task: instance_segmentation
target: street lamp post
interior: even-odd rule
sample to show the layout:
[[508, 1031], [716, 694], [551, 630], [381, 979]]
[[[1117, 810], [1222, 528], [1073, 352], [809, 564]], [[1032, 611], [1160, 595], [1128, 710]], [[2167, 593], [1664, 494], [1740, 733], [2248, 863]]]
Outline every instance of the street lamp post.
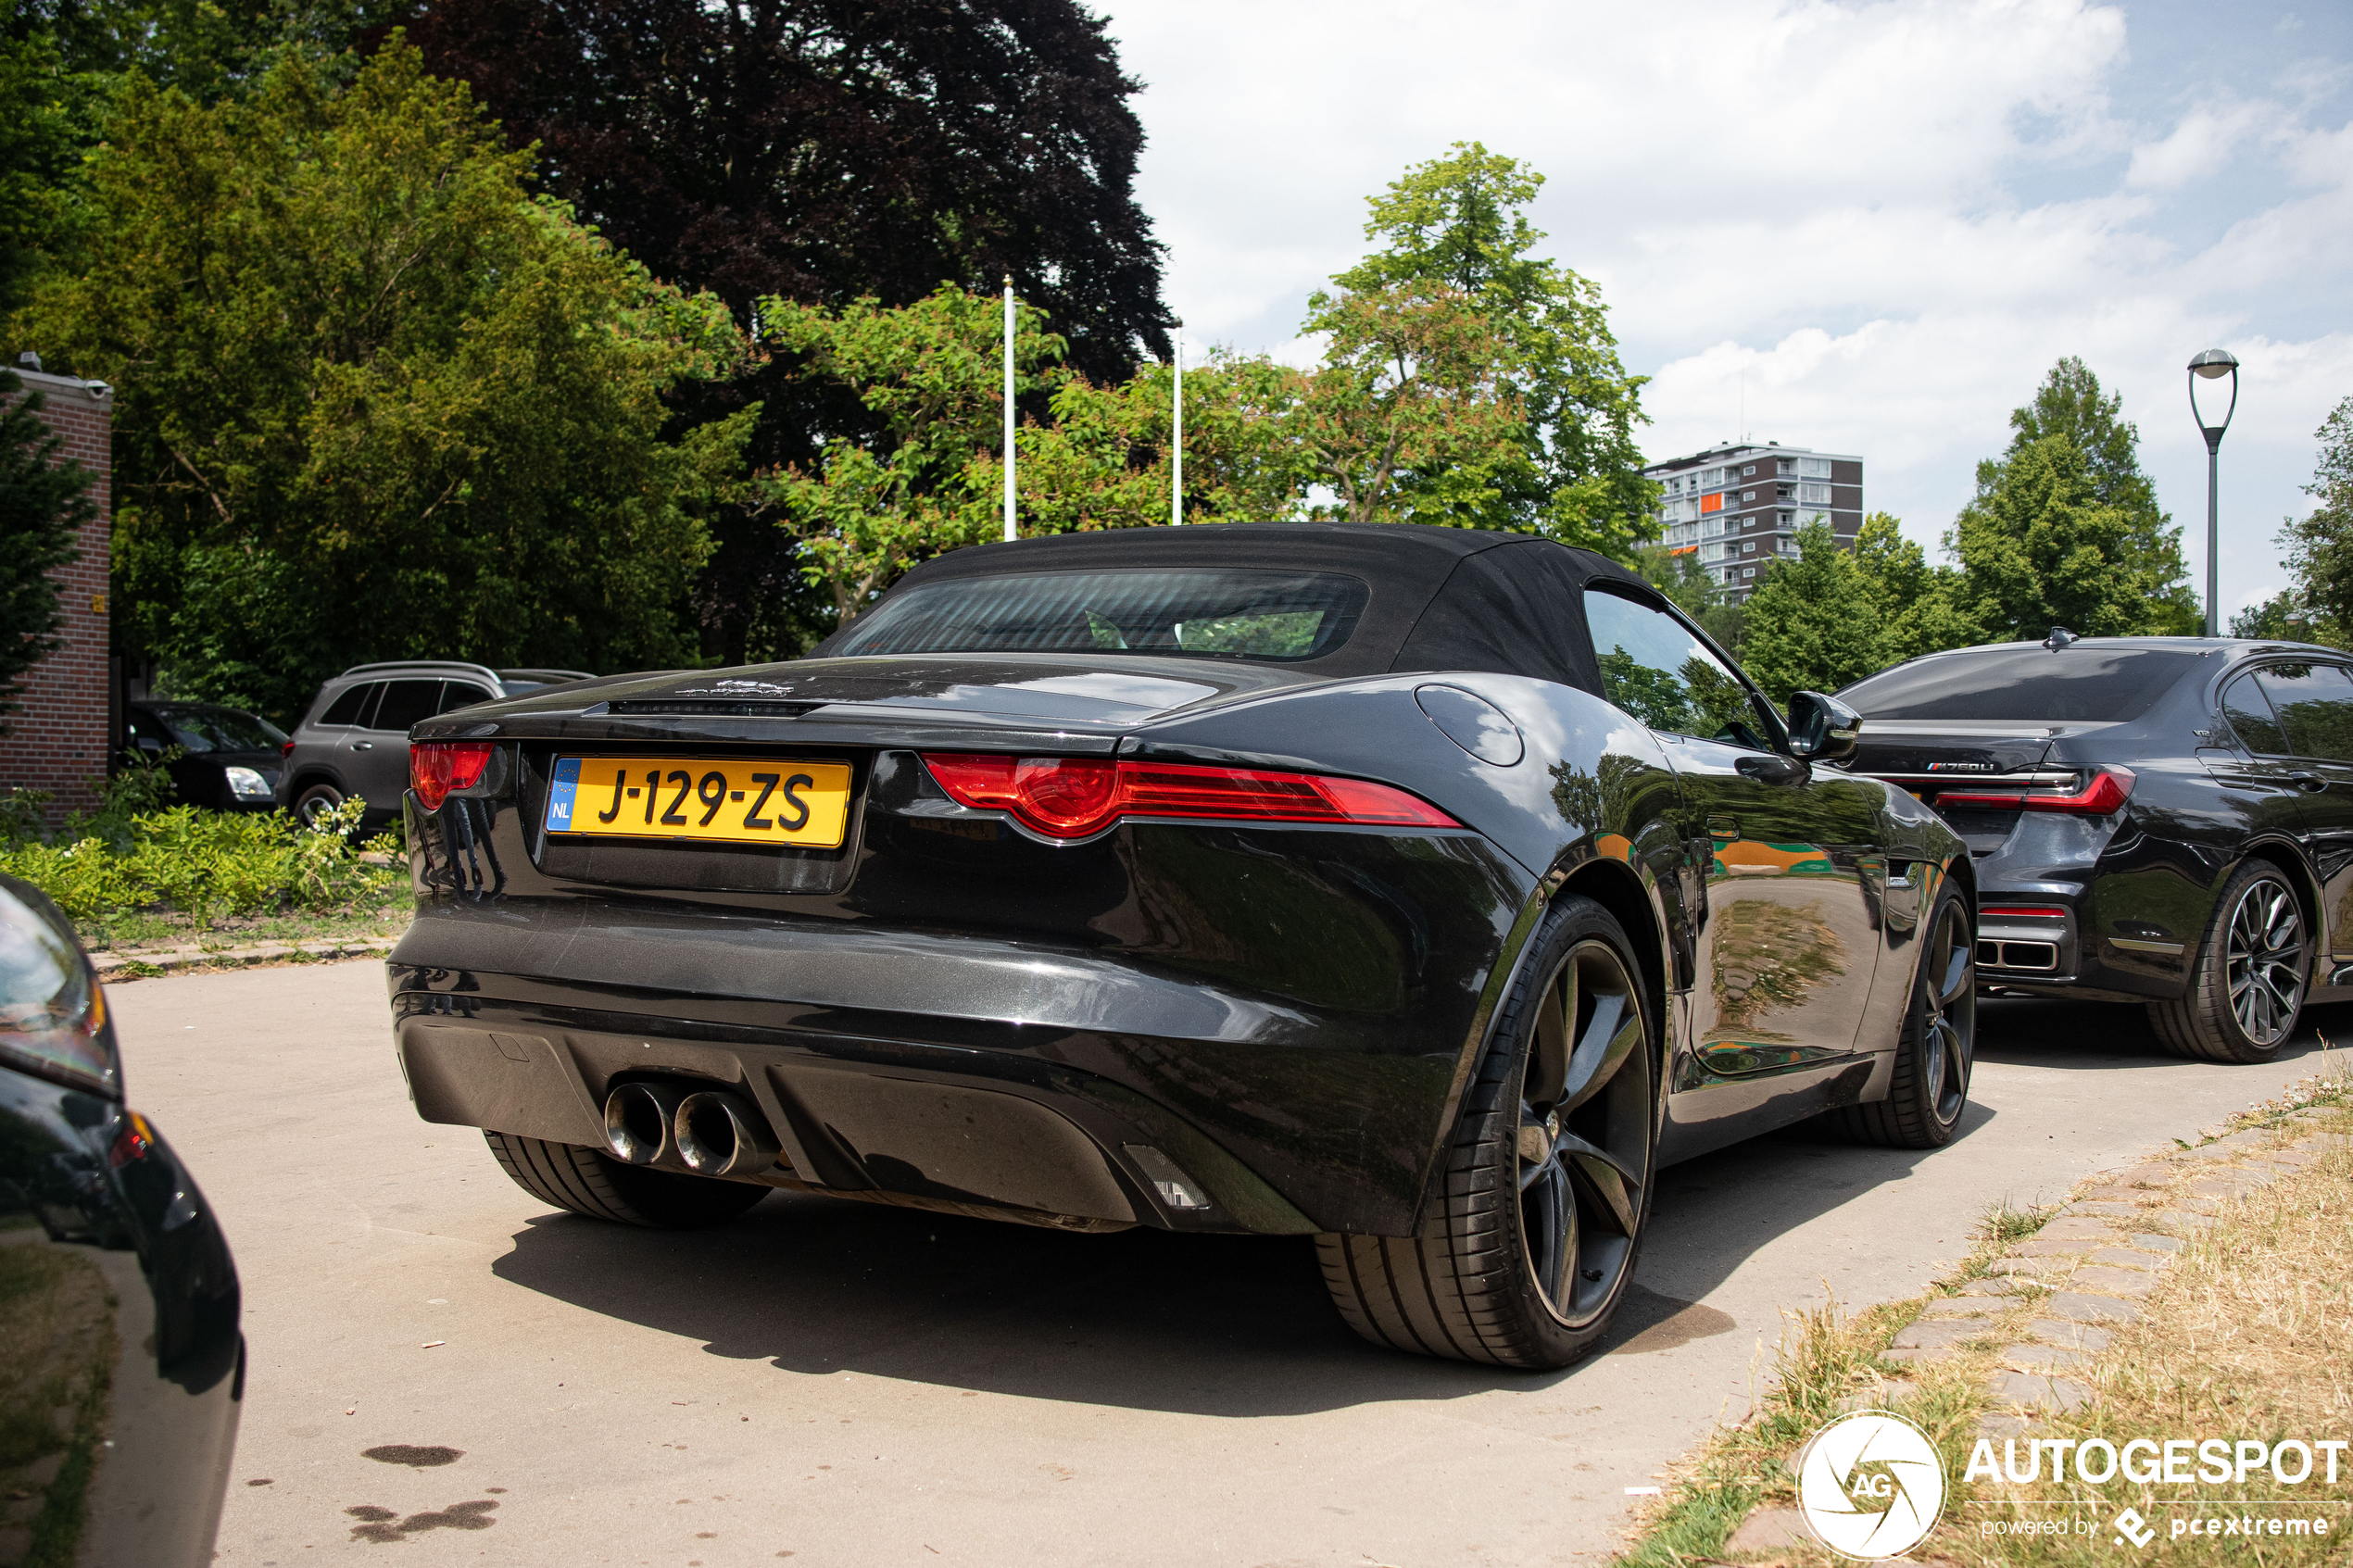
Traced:
[[[2216, 348], [2200, 352], [2188, 364], [2191, 409], [2208, 447], [2208, 512], [2206, 633], [2212, 638], [2221, 634], [2219, 607], [2219, 446], [2234, 410], [2237, 393], [2239, 362], [2226, 350]], [[2230, 378], [2230, 398], [2219, 423], [2209, 423], [2198, 402], [2198, 382], [2217, 380], [2226, 375]]]

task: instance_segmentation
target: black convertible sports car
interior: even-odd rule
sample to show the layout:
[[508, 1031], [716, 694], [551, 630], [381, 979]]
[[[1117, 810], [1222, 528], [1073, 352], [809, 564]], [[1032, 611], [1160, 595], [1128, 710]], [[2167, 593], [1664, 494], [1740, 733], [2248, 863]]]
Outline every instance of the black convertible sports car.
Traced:
[[1379, 1344], [1513, 1366], [1564, 1365], [1599, 1339], [1629, 1279], [1660, 1166], [1801, 1118], [1825, 1116], [1857, 1137], [1918, 1148], [1948, 1140], [1965, 1106], [1973, 1045], [1972, 871], [1962, 841], [1906, 793], [1816, 767], [1854, 746], [1854, 717], [1831, 698], [1802, 693], [1786, 726], [1717, 649], [1642, 581], [1600, 557], [1523, 536], [1403, 526], [1252, 525], [1062, 536], [968, 549], [926, 563], [804, 661], [729, 671], [610, 678], [418, 724], [409, 818], [419, 915], [387, 965], [399, 1056], [421, 1116], [481, 1128], [510, 1175], [546, 1202], [609, 1220], [676, 1226], [726, 1219], [777, 1186], [1090, 1232], [1135, 1226], [1313, 1236], [1343, 1315]]
[[1980, 981], [1990, 989], [2143, 1003], [2158, 1037], [2178, 1053], [2223, 1061], [2268, 1060], [2291, 1038], [2304, 1003], [2352, 998], [2353, 906], [2353, 657], [2310, 645], [2193, 638], [2076, 638], [2058, 628], [2042, 644], [1990, 645], [1924, 657], [1865, 680], [1839, 694], [1865, 715], [1869, 733], [1850, 766], [1916, 792], [1969, 841], [1981, 880]]

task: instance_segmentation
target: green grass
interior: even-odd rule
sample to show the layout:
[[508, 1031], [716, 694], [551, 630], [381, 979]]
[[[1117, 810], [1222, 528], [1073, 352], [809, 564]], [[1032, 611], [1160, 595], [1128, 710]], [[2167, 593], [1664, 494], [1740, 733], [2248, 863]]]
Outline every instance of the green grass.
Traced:
[[1900, 1367], [1881, 1359], [1889, 1343], [1932, 1299], [1957, 1293], [2057, 1211], [1995, 1204], [1983, 1211], [1971, 1253], [1934, 1292], [1846, 1315], [1834, 1301], [1811, 1313], [1792, 1314], [1776, 1353], [1772, 1382], [1748, 1422], [1720, 1430], [1685, 1461], [1615, 1568], [1683, 1568], [1720, 1559], [1730, 1536], [1758, 1505], [1794, 1507], [1793, 1461], [1806, 1441], [1858, 1399], [1900, 1411], [1921, 1426], [1943, 1450], [1966, 1455], [1975, 1423], [1987, 1406], [1982, 1368], [1964, 1356], [1926, 1367]]

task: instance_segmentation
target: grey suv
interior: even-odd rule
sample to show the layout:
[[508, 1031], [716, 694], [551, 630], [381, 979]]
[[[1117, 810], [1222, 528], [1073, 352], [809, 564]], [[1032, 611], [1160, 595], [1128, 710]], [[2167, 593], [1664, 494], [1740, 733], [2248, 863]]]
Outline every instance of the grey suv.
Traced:
[[362, 827], [372, 831], [398, 812], [409, 780], [408, 732], [415, 723], [438, 714], [591, 676], [580, 671], [537, 669], [497, 670], [457, 661], [405, 661], [355, 666], [325, 683], [287, 744], [276, 790], [277, 804], [308, 821], [355, 797], [367, 803]]

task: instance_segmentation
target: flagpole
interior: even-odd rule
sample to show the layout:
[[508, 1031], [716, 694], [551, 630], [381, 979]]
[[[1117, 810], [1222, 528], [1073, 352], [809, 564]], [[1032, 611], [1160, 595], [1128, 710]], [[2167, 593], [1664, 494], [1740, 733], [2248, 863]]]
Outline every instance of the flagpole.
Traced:
[[1003, 304], [1003, 446], [1004, 464], [1003, 537], [1008, 543], [1016, 539], [1015, 372], [1014, 369], [1015, 309], [1013, 281], [1008, 273], [1004, 279]]
[[1183, 522], [1183, 487], [1182, 321], [1175, 323], [1173, 367], [1174, 374], [1171, 526], [1180, 526]]

